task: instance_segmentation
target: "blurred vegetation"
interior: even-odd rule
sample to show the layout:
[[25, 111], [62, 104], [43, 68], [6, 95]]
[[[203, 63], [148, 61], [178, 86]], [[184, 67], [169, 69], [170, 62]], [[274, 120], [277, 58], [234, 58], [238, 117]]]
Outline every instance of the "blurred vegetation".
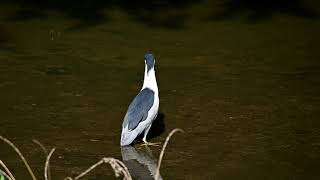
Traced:
[[205, 20], [222, 20], [239, 16], [246, 15], [246, 19], [250, 22], [258, 22], [272, 17], [273, 14], [280, 13], [305, 18], [317, 18], [318, 14], [317, 9], [313, 7], [320, 4], [316, 1], [286, 0], [262, 0], [258, 1], [252, 0], [218, 0], [214, 1], [204, 0], [195, 1], [187, 0], [142, 0], [138, 1], [122, 0], [68, 0], [70, 1], [58, 0], [4, 0], [5, 3], [15, 4], [19, 7], [15, 13], [7, 19], [20, 21], [36, 18], [42, 18], [47, 17], [47, 10], [57, 11], [69, 17], [78, 19], [88, 26], [95, 25], [105, 22], [109, 19], [107, 12], [115, 9], [119, 9], [125, 12], [134, 20], [149, 26], [177, 29], [184, 27], [186, 20], [198, 14], [187, 12], [188, 8], [199, 5], [209, 8], [210, 13]]

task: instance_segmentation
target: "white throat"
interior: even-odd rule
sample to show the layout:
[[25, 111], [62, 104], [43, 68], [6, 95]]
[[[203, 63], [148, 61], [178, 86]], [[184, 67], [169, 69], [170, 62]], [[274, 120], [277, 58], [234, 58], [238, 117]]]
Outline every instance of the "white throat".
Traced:
[[149, 70], [149, 73], [148, 70], [147, 65], [145, 65], [145, 67], [144, 80], [142, 89], [146, 88], [150, 88], [152, 90], [157, 94], [158, 94], [158, 89], [155, 73], [154, 67]]

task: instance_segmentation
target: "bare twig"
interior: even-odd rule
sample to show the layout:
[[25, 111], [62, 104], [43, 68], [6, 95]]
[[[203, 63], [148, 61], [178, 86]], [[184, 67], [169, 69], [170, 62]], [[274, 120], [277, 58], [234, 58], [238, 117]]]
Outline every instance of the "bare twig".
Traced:
[[39, 145], [39, 146], [45, 154], [47, 158], [48, 155], [48, 152], [44, 145], [37, 140], [35, 139], [31, 140], [36, 144]]
[[160, 168], [163, 156], [167, 145], [170, 139], [173, 134], [179, 131], [181, 132], [185, 132], [181, 129], [177, 128], [173, 130], [172, 130], [167, 137], [163, 146], [159, 157], [157, 170], [156, 173], [155, 180], [158, 180]]
[[36, 180], [36, 178], [33, 172], [28, 163], [20, 151], [12, 142], [5, 138], [1, 136], [0, 135], [0, 139], [4, 141], [4, 142], [8, 144], [14, 149], [21, 159], [25, 165], [33, 180]]
[[0, 164], [8, 174], [11, 178], [13, 180], [15, 180], [14, 176], [12, 174], [8, 168], [7, 167], [2, 160], [0, 160]]
[[48, 156], [47, 157], [45, 164], [44, 174], [45, 180], [48, 180], [50, 177], [48, 167], [49, 169], [49, 162], [52, 155], [55, 150], [55, 148], [53, 148], [50, 152]]
[[[117, 159], [110, 157], [107, 158], [105, 157], [90, 167], [79, 175], [74, 178], [68, 177], [65, 178], [65, 180], [77, 180], [81, 178], [97, 167], [102, 164], [111, 164], [109, 165], [113, 168], [116, 178], [123, 174], [123, 179], [126, 180], [132, 180], [132, 178], [125, 164], [121, 161]], [[47, 156], [45, 164], [44, 175], [45, 180], [50, 180], [50, 159], [53, 154], [55, 150], [55, 148], [52, 149], [48, 155], [48, 153], [47, 149], [38, 141], [36, 140], [32, 140], [37, 144], [38, 144], [46, 155]], [[162, 159], [164, 155], [165, 150], [168, 143], [173, 134], [179, 131], [184, 132], [183, 130], [177, 128], [177, 129], [172, 130], [166, 138], [165, 142], [163, 146], [160, 154], [157, 168], [156, 173], [155, 180], [158, 180]], [[20, 151], [12, 142], [5, 138], [1, 136], [0, 135], [0, 139], [11, 146], [16, 152], [24, 163], [33, 180], [37, 180], [33, 172], [28, 163]], [[3, 162], [0, 159], [0, 164], [4, 169], [6, 171], [4, 171], [0, 169], [0, 173], [4, 176], [9, 180], [15, 180], [14, 176], [12, 174]]]
[[115, 173], [115, 176], [118, 177], [122, 174], [123, 174], [124, 178], [124, 180], [132, 180], [132, 178], [127, 168], [122, 161], [119, 160], [114, 158], [102, 158], [101, 160], [93, 165], [85, 171], [83, 172], [79, 175], [74, 178], [68, 177], [67, 177], [63, 180], [77, 180], [84, 176], [91, 171], [100, 165], [104, 163], [110, 164], [113, 169]]
[[3, 161], [1, 160], [0, 159], [0, 164], [8, 174], [8, 177], [9, 175], [11, 179], [14, 180], [15, 180], [15, 178], [11, 172], [7, 167]]
[[[47, 157], [49, 156], [48, 151], [43, 144], [38, 141], [39, 140], [33, 139], [33, 142], [37, 144], [38, 146], [39, 144], [39, 146], [45, 154], [46, 158]], [[47, 170], [45, 170], [45, 179], [46, 177], [46, 172], [47, 174], [47, 180], [51, 180], [51, 176], [50, 165], [49, 163], [46, 167], [47, 167]]]
[[2, 175], [8, 179], [9, 180], [15, 180], [13, 179], [7, 174], [6, 175], [6, 171], [5, 173], [4, 171], [0, 169], [0, 178], [1, 176]]

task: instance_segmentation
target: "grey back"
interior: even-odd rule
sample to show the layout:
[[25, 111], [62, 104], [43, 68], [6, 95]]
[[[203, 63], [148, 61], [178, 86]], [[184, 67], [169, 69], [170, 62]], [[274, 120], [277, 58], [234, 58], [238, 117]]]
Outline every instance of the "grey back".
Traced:
[[153, 106], [154, 100], [154, 91], [148, 88], [145, 88], [137, 95], [131, 103], [124, 118], [123, 125], [124, 128], [128, 123], [128, 129], [131, 130], [135, 129], [141, 121], [142, 121], [146, 120], [148, 113], [148, 112], [151, 108]]

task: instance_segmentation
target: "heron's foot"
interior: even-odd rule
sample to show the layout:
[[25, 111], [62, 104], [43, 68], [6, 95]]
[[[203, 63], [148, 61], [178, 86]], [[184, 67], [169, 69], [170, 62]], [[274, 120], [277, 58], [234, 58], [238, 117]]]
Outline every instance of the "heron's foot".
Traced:
[[148, 142], [145, 140], [144, 139], [142, 146], [159, 146], [162, 144], [159, 142], [154, 143]]

